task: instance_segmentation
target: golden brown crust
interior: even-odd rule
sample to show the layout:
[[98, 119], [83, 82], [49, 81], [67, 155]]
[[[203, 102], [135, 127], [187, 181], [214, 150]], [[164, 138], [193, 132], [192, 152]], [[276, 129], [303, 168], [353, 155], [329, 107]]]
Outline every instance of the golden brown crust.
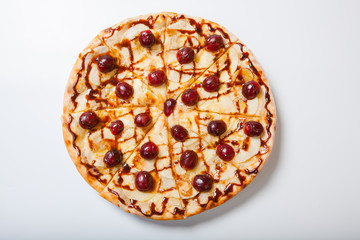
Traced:
[[68, 129], [69, 119], [66, 118], [66, 116], [63, 116], [62, 119], [63, 138], [64, 138], [65, 145], [70, 156], [78, 171], [88, 184], [92, 187], [97, 191], [100, 192], [105, 188], [106, 184], [101, 182], [97, 181], [97, 179], [90, 175], [86, 167], [81, 163], [81, 159], [73, 145], [73, 137]]

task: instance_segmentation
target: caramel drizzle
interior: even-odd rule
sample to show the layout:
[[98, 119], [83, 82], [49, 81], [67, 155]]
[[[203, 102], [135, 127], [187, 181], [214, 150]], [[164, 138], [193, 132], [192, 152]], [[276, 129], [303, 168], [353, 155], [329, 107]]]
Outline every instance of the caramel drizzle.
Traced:
[[101, 173], [100, 173], [98, 169], [93, 165], [88, 164], [84, 163], [80, 163], [86, 167], [87, 171], [88, 174], [93, 177], [97, 179], [96, 180], [104, 184], [108, 183], [107, 182], [107, 180], [103, 179], [100, 178], [104, 175]]
[[125, 200], [122, 199], [117, 192], [113, 190], [108, 187], [107, 188], [107, 189], [110, 193], [115, 195], [120, 202], [125, 205]]
[[141, 19], [137, 21], [132, 23], [131, 26], [132, 27], [138, 24], [142, 24], [145, 25], [151, 29], [153, 29], [155, 23], [160, 15], [157, 15], [154, 20], [153, 16], [149, 16], [146, 20]]
[[151, 204], [150, 211], [150, 213], [148, 214], [144, 213], [140, 207], [136, 205], [135, 205], [134, 209], [135, 209], [145, 216], [148, 217], [150, 217], [154, 215], [163, 215], [165, 213], [166, 207], [168, 200], [169, 199], [165, 197], [162, 203], [162, 207], [161, 211], [156, 211], [156, 206], [153, 201]]
[[77, 102], [75, 101], [79, 94], [79, 93], [76, 88], [77, 84], [78, 84], [79, 80], [82, 76], [81, 72], [85, 69], [85, 59], [86, 57], [91, 51], [90, 52], [86, 54], [82, 57], [82, 61], [81, 66], [78, 72], [77, 73], [77, 77], [75, 82], [72, 88], [73, 89], [73, 93], [71, 97], [71, 100], [73, 104], [73, 112], [77, 107]]
[[77, 134], [74, 133], [71, 128], [71, 124], [73, 120], [73, 119], [72, 115], [69, 115], [69, 120], [67, 124], [67, 128], [70, 133], [72, 136], [72, 144], [73, 148], [77, 151], [78, 156], [82, 155], [81, 154], [81, 151], [78, 146], [77, 146], [75, 142], [77, 138]]
[[258, 172], [258, 170], [261, 165], [263, 161], [260, 157], [259, 161], [259, 165], [255, 168], [251, 170], [247, 169], [245, 170], [248, 175], [253, 174], [257, 174]]
[[240, 175], [239, 169], [237, 169], [234, 174], [236, 175], [239, 180], [240, 184], [234, 183], [229, 183], [226, 187], [223, 193], [217, 188], [215, 189], [214, 194], [213, 196], [209, 196], [206, 204], [200, 204], [200, 200], [199, 199], [197, 195], [195, 201], [199, 203], [200, 207], [205, 208], [207, 208], [209, 204], [213, 203], [217, 203], [221, 197], [228, 196], [233, 190], [233, 186], [245, 187], [246, 186], [242, 183], [245, 181], [246, 177]]
[[180, 209], [177, 207], [175, 207], [173, 213], [171, 214], [176, 215], [184, 215], [185, 214], [185, 210], [184, 209]]
[[222, 141], [236, 132], [240, 131], [243, 127], [244, 122], [243, 118], [242, 120], [240, 120], [236, 128], [236, 129], [230, 131], [225, 135], [222, 137], [221, 136], [221, 141]]
[[232, 183], [228, 184], [224, 191], [224, 195], [227, 195], [233, 191], [233, 186], [237, 186], [245, 188], [247, 186], [244, 183], [244, 182], [246, 179], [246, 177], [242, 176], [241, 175], [238, 169], [237, 171], [236, 169], [235, 173], [240, 182], [240, 186], [239, 184]]

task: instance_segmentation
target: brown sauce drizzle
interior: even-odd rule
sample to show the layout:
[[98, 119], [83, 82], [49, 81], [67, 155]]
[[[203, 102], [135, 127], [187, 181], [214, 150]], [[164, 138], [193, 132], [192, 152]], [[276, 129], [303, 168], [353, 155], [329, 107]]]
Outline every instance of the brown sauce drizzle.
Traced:
[[223, 140], [236, 132], [240, 131], [243, 127], [243, 121], [240, 121], [238, 124], [237, 128], [228, 132], [226, 135], [221, 138], [221, 140]]
[[[207, 203], [203, 204], [199, 204], [202, 208], [206, 208], [209, 204], [210, 203], [211, 205], [211, 202], [216, 203], [219, 201], [220, 197], [229, 195], [233, 190], [233, 186], [237, 186], [241, 187], [241, 186], [245, 187], [246, 186], [242, 183], [246, 180], [246, 177], [241, 175], [239, 171], [239, 169], [237, 169], [236, 171], [235, 169], [235, 174], [239, 180], [240, 184], [233, 183], [229, 183], [226, 187], [223, 194], [218, 188], [215, 189], [214, 196], [209, 196], [208, 199]], [[197, 200], [198, 202], [198, 199]]]
[[185, 210], [184, 209], [180, 209], [177, 207], [175, 207], [173, 213], [171, 214], [176, 215], [178, 214], [179, 215], [184, 215], [185, 214]]
[[78, 146], [77, 146], [75, 142], [77, 138], [77, 136], [72, 130], [70, 126], [73, 120], [73, 119], [72, 115], [69, 115], [69, 120], [67, 124], [68, 131], [69, 131], [72, 136], [73, 140], [72, 139], [72, 144], [73, 148], [77, 151], [78, 156], [82, 155], [81, 154], [81, 151]]
[[158, 211], [155, 210], [155, 206], [156, 207], [154, 203], [153, 202], [151, 203], [150, 212], [149, 214], [144, 213], [139, 206], [135, 205], [134, 208], [135, 209], [141, 213], [145, 216], [148, 217], [150, 217], [154, 215], [163, 215], [166, 209], [167, 201], [168, 203], [168, 198], [164, 198], [163, 202], [162, 203], [162, 210], [158, 212]]
[[260, 157], [259, 162], [259, 164], [255, 169], [251, 170], [246, 169], [245, 171], [248, 175], [253, 174], [257, 174], [258, 172], [258, 170], [261, 165], [263, 161]]
[[249, 147], [250, 138], [248, 137], [247, 136], [243, 142], [243, 144], [241, 148], [245, 151], [247, 151]]
[[130, 208], [135, 208], [136, 205], [135, 205], [137, 202], [137, 200], [131, 199], [130, 201], [130, 205], [127, 206]]
[[123, 181], [122, 175], [120, 171], [117, 181], [114, 183], [116, 186], [121, 186], [121, 185]]
[[89, 62], [87, 72], [86, 70], [85, 79], [85, 84], [87, 88], [93, 90], [93, 89], [90, 83], [89, 79], [89, 75], [92, 69], [92, 65], [95, 61], [94, 58], [93, 60]]
[[87, 170], [87, 173], [91, 176], [97, 179], [97, 181], [98, 181], [105, 184], [107, 183], [107, 180], [103, 179], [101, 179], [101, 176], [103, 176], [103, 174], [99, 172], [99, 171], [95, 166], [85, 163], [80, 163], [85, 166]]
[[[249, 58], [249, 53], [247, 52], [244, 53], [244, 51], [240, 59], [242, 61], [247, 60], [245, 59]], [[241, 50], [242, 50], [242, 49], [241, 48]]]
[[77, 107], [77, 104], [79, 104], [75, 101], [79, 94], [77, 90], [76, 91], [76, 87], [81, 76], [81, 74], [79, 73], [77, 73], [77, 78], [74, 84], [72, 90], [73, 88], [73, 93], [71, 97], [71, 100], [73, 104], [73, 110], [72, 108], [73, 112]]
[[76, 98], [78, 97], [79, 93], [76, 88], [77, 84], [78, 84], [79, 80], [82, 76], [81, 72], [85, 69], [85, 59], [87, 55], [86, 53], [82, 58], [82, 61], [80, 69], [78, 71], [76, 80], [72, 88], [73, 89], [73, 93], [71, 97], [71, 100], [74, 106], [73, 107], [73, 112], [77, 107], [77, 102], [75, 102]]
[[131, 26], [132, 27], [138, 24], [142, 24], [145, 25], [151, 29], [153, 29], [154, 22], [152, 17], [151, 15], [148, 19], [147, 17], [147, 20], [141, 19], [137, 21], [132, 23]]
[[222, 29], [218, 27], [219, 28], [214, 28], [208, 23], [204, 23], [207, 25], [208, 25], [209, 30], [212, 32], [219, 31], [222, 35], [222, 36], [230, 41], [230, 38], [228, 33], [227, 33]]
[[224, 195], [226, 195], [226, 196], [233, 191], [233, 184], [228, 184], [225, 189], [224, 191]]
[[162, 193], [172, 191], [177, 189], [174, 187], [173, 187], [166, 189], [162, 190], [158, 190], [159, 193]]
[[[97, 100], [95, 99], [99, 98], [99, 93], [98, 90], [96, 90], [90, 89], [89, 94], [86, 96], [87, 100]], [[96, 96], [97, 94], [98, 96]]]
[[206, 208], [207, 206], [211, 201], [216, 203], [217, 201], [218, 203], [219, 198], [224, 195], [222, 193], [218, 188], [216, 188], [214, 194], [214, 196], [209, 196], [208, 199], [207, 203], [203, 204], [201, 204], [199, 205], [203, 208]]
[[128, 50], [130, 55], [131, 65], [129, 68], [129, 70], [133, 71], [133, 62], [134, 58], [132, 49], [131, 44], [132, 43], [128, 40], [126, 39], [121, 42], [121, 43], [115, 45], [120, 49], [124, 47], [126, 47]]
[[239, 180], [240, 182], [240, 184], [236, 184], [232, 183], [228, 184], [224, 191], [224, 195], [226, 196], [233, 191], [233, 187], [234, 185], [237, 186], [241, 186], [245, 187], [243, 183], [246, 179], [246, 177], [242, 176], [241, 175], [238, 169], [235, 172], [235, 174]]
[[109, 188], [107, 188], [110, 193], [114, 194], [121, 203], [125, 205], [125, 201], [121, 198], [117, 192], [112, 190]]

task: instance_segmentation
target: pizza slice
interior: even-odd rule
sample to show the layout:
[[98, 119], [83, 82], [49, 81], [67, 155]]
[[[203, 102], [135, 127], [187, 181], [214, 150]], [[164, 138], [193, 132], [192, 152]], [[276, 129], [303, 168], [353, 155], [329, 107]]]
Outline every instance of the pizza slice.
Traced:
[[270, 117], [275, 117], [275, 104], [265, 76], [249, 49], [239, 42], [231, 46], [227, 52], [223, 55], [202, 75], [194, 83], [191, 87], [192, 90], [196, 90], [198, 95], [198, 100], [197, 105], [193, 107], [202, 111], [207, 111], [228, 114], [243, 114], [253, 116], [263, 116], [270, 113]]
[[140, 77], [133, 72], [131, 67], [122, 66], [121, 61], [118, 57], [109, 47], [105, 45], [99, 37], [96, 37], [89, 45], [79, 56], [68, 81], [64, 97], [64, 113], [85, 111], [90, 109], [95, 110], [109, 108], [125, 107], [130, 106], [141, 107], [160, 104], [161, 100], [149, 87], [149, 85], [144, 83]]
[[173, 13], [169, 13], [166, 24], [165, 43], [164, 42], [165, 50], [164, 58], [167, 65], [168, 89], [168, 97], [176, 99], [182, 90], [182, 89], [186, 88], [210, 66], [219, 57], [225, 52], [227, 48], [231, 46], [238, 38], [224, 28], [217, 24], [200, 18]]
[[184, 212], [182, 203], [173, 177], [169, 153], [168, 138], [168, 132], [164, 115], [162, 115], [149, 132], [127, 161], [123, 169], [119, 171], [110, 183], [101, 194], [103, 197], [126, 211], [137, 215], [149, 217], [160, 220], [171, 219], [179, 219], [184, 217]]
[[127, 159], [135, 148], [139, 144], [156, 121], [161, 112], [155, 107], [140, 107], [136, 108], [124, 108], [71, 113], [63, 116], [63, 133], [66, 146], [68, 151], [78, 170], [85, 180], [97, 191], [101, 191], [109, 182], [121, 166], [121, 162]]
[[[245, 186], [245, 178], [240, 170], [230, 163], [222, 160], [216, 154], [216, 149], [202, 137], [199, 113], [193, 110], [183, 111], [177, 108], [174, 113], [169, 118], [169, 125], [171, 128], [171, 135], [170, 140], [172, 165], [176, 181], [185, 209], [185, 216], [188, 217], [221, 204], [233, 196]], [[187, 133], [181, 135], [181, 130]]]
[[274, 139], [273, 135], [275, 131], [274, 119], [267, 117], [253, 117], [234, 115], [218, 114], [206, 112], [199, 112], [196, 118], [196, 120], [200, 129], [199, 133], [203, 139], [211, 145], [216, 151], [217, 157], [232, 164], [237, 168], [250, 173], [254, 173], [261, 169], [264, 164], [264, 159], [267, 159], [272, 147]]
[[[250, 118], [242, 117], [235, 115], [227, 115], [196, 111], [179, 103], [175, 108], [175, 111], [169, 117], [169, 126], [171, 129], [170, 140], [172, 164], [177, 185], [185, 207], [185, 216], [190, 216], [221, 204], [236, 194], [249, 184], [263, 166], [271, 150], [273, 138], [269, 140], [274, 131], [274, 127], [271, 123], [271, 119]], [[271, 125], [271, 129], [266, 128]]]
[[165, 100], [166, 94], [166, 84], [164, 84], [166, 80], [164, 58], [163, 60], [166, 19], [166, 14], [159, 13], [159, 14], [142, 15], [141, 17], [127, 19], [103, 31], [100, 35], [101, 40], [110, 48], [120, 61], [119, 68], [130, 69], [135, 76], [143, 81], [156, 96], [160, 100]]

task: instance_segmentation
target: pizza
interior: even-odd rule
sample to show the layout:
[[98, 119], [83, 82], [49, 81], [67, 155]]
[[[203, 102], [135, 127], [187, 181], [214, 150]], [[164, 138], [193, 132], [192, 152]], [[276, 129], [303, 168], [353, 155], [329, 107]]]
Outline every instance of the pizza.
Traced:
[[222, 26], [207, 20], [182, 14], [164, 12], [140, 16], [125, 20], [99, 33], [79, 56], [73, 68], [65, 90], [62, 123], [65, 144], [71, 158], [80, 174], [101, 196], [129, 213], [158, 220], [168, 220], [183, 219], [220, 205], [244, 189], [262, 169], [272, 150], [276, 125], [276, 108], [269, 84], [260, 66], [249, 49], [234, 35]]

